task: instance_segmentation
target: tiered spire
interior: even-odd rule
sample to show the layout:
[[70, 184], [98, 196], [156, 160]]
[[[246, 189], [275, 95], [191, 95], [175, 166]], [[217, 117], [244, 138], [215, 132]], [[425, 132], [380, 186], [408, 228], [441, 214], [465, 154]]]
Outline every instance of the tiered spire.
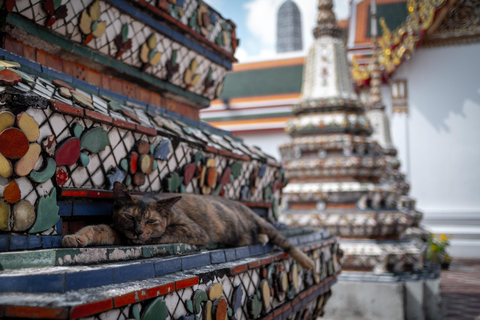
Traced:
[[[347, 60], [345, 45], [341, 38], [332, 9], [332, 0], [319, 0], [318, 25], [314, 28], [315, 41], [309, 51], [304, 68], [301, 101], [294, 109], [296, 117], [287, 124], [286, 131], [293, 137], [292, 142], [280, 147], [286, 170], [286, 175], [290, 182], [283, 191], [283, 216], [287, 223], [316, 225], [328, 228], [330, 232], [344, 238], [375, 239], [380, 242], [358, 240], [341, 243], [346, 253], [343, 262], [345, 267], [355, 269], [374, 269], [378, 271], [411, 269], [420, 266], [420, 250], [408, 242], [400, 241], [383, 244], [382, 239], [399, 239], [401, 233], [409, 227], [417, 223], [419, 216], [405, 196], [403, 176], [398, 174], [398, 161], [390, 151], [391, 145], [390, 132], [381, 97], [381, 74], [375, 49], [373, 60], [375, 76], [372, 81], [371, 98], [366, 114], [354, 90]], [[372, 126], [375, 130], [375, 137], [380, 137], [381, 144], [371, 138]], [[388, 252], [393, 246], [396, 253], [392, 254]], [[367, 117], [373, 120], [373, 127]], [[376, 30], [372, 31], [376, 40]]]

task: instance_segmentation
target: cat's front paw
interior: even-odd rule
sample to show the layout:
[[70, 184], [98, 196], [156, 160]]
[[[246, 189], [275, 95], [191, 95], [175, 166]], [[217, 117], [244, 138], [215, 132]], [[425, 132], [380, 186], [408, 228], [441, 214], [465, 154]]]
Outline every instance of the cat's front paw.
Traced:
[[85, 247], [88, 245], [89, 239], [85, 236], [72, 235], [68, 235], [63, 238], [62, 242], [62, 246], [65, 247], [74, 248], [81, 247]]

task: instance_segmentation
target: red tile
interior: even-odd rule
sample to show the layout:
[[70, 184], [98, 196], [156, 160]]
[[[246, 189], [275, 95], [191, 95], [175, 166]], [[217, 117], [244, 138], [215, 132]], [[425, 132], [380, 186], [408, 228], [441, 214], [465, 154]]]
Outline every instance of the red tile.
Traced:
[[162, 97], [158, 94], [157, 93], [151, 92], [151, 100], [150, 104], [159, 107], [161, 107], [162, 103]]
[[32, 318], [39, 319], [68, 319], [68, 309], [58, 308], [45, 308], [39, 307], [17, 306], [5, 306], [4, 315], [6, 317]]
[[44, 65], [45, 65], [46, 55], [46, 54], [43, 50], [37, 49], [36, 52], [36, 60], [39, 64]]
[[219, 154], [220, 152], [219, 150], [213, 147], [207, 145], [206, 147], [205, 145], [205, 150], [212, 153]]
[[73, 89], [71, 86], [64, 82], [58, 79], [54, 79], [53, 81], [52, 79], [52, 84], [53, 84], [57, 87], [65, 87], [70, 90], [74, 90]]
[[124, 94], [123, 91], [123, 82], [117, 78], [111, 77], [110, 82], [110, 86], [112, 91], [122, 94]]
[[239, 274], [248, 270], [248, 264], [244, 264], [244, 265], [237, 266], [232, 268], [230, 268], [230, 275], [234, 275]]
[[274, 310], [273, 315], [273, 317], [275, 317], [282, 313], [283, 312], [281, 307], [278, 309]]
[[251, 269], [259, 267], [262, 263], [261, 264], [261, 260], [259, 260], [249, 263], [248, 264], [248, 268]]
[[111, 191], [92, 190], [91, 190], [88, 190], [87, 195], [90, 198], [113, 198], [113, 192]]
[[134, 130], [136, 129], [136, 125], [132, 123], [123, 120], [117, 119], [113, 119], [113, 125], [119, 127], [124, 128], [130, 130]]
[[269, 315], [263, 318], [263, 320], [272, 320], [273, 318], [273, 314], [269, 314]]
[[101, 73], [97, 71], [91, 69], [87, 69], [86, 72], [86, 80], [87, 82], [96, 86], [101, 86], [102, 80]]
[[83, 65], [73, 62], [72, 63], [72, 76], [81, 80], [86, 81], [87, 77], [87, 67]]
[[264, 265], [272, 263], [273, 259], [271, 258], [266, 258], [261, 260], [262, 265]]
[[112, 124], [113, 122], [113, 118], [110, 118], [112, 117], [100, 113], [95, 111], [85, 109], [85, 116], [93, 120], [95, 120], [102, 123], [108, 124]]
[[53, 101], [52, 111], [53, 110], [62, 113], [71, 115], [76, 116], [83, 116], [84, 114], [84, 110], [76, 107], [70, 106], [59, 101]]
[[129, 97], [137, 99], [136, 98], [136, 90], [135, 85], [131, 83], [126, 81], [122, 81], [123, 83], [123, 94]]
[[61, 196], [70, 197], [87, 197], [87, 190], [78, 190], [66, 189], [62, 189], [61, 194]]
[[141, 88], [137, 88], [137, 92], [138, 91], [140, 96], [139, 100], [140, 100], [148, 104], [152, 103], [151, 102], [151, 99], [152, 93], [148, 90]]
[[23, 48], [24, 50], [23, 44], [22, 42], [15, 40], [7, 36], [6, 35], [4, 42], [4, 49], [18, 55], [23, 56], [24, 54]]
[[113, 309], [113, 303], [112, 299], [107, 299], [100, 301], [96, 302], [82, 305], [74, 307], [71, 309], [70, 316], [71, 319], [75, 319], [79, 318], [84, 317], [98, 313], [112, 309]]
[[155, 288], [148, 289], [148, 298], [158, 297], [158, 296], [162, 295], [175, 291], [175, 283], [171, 283], [157, 287], [153, 287]]
[[182, 289], [188, 287], [195, 285], [197, 285], [199, 282], [199, 278], [197, 277], [193, 277], [195, 278], [191, 278], [179, 281], [176, 282], [176, 290]]
[[73, 76], [73, 66], [74, 68], [73, 62], [65, 60], [62, 60], [62, 64], [63, 72], [69, 75]]
[[25, 44], [23, 45], [24, 47], [23, 49], [24, 53], [24, 57], [32, 61], [36, 61], [36, 49], [33, 47], [29, 46]]
[[136, 130], [140, 132], [144, 133], [151, 136], [156, 136], [157, 134], [157, 130], [152, 128], [150, 128], [140, 125], [137, 124], [136, 126]]
[[146, 299], [148, 297], [147, 292], [146, 290], [142, 290], [140, 291], [131, 293], [114, 298], [114, 304], [116, 308], [119, 307], [138, 302], [139, 301]]
[[282, 308], [282, 312], [285, 312], [292, 307], [292, 303], [287, 303], [285, 304], [284, 304]]
[[107, 90], [111, 90], [110, 83], [110, 81], [111, 77], [102, 73], [101, 76], [101, 87]]
[[46, 54], [45, 57], [45, 65], [50, 68], [54, 69], [58, 71], [63, 72], [63, 70], [62, 59], [53, 56], [49, 54]]

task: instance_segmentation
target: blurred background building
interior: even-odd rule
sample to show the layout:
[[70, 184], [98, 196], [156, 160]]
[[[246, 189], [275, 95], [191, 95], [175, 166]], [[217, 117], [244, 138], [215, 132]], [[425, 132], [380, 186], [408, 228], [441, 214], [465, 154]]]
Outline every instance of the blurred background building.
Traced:
[[[377, 0], [378, 29], [383, 36], [381, 61], [383, 85], [382, 96], [391, 124], [392, 139], [402, 165], [402, 169], [411, 185], [410, 195], [417, 200], [417, 206], [424, 214], [423, 224], [432, 232], [452, 235], [452, 252], [454, 257], [480, 257], [480, 170], [476, 167], [480, 157], [478, 137], [480, 133], [477, 120], [480, 115], [480, 66], [477, 62], [480, 51], [480, 4], [464, 0], [438, 1], [403, 1]], [[285, 57], [281, 55], [276, 59], [234, 65], [233, 72], [227, 74], [223, 92], [209, 109], [201, 112], [201, 118], [217, 127], [232, 131], [248, 143], [257, 145], [279, 159], [278, 146], [287, 142], [289, 138], [284, 131], [286, 122], [293, 117], [291, 107], [299, 102], [305, 57]], [[337, 22], [344, 30], [347, 47], [352, 64], [351, 70], [360, 99], [365, 102], [368, 97], [370, 78], [371, 43], [370, 32], [370, 0], [350, 2], [349, 19]], [[436, 10], [432, 20], [413, 24], [423, 12], [420, 3], [435, 6]]]

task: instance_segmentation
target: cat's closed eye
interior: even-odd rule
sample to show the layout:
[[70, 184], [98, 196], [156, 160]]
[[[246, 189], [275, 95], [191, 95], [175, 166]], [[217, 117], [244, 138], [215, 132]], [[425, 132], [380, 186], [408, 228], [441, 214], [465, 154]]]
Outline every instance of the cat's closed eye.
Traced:
[[150, 219], [145, 222], [148, 224], [158, 224], [159, 223], [158, 220], [152, 219]]
[[127, 214], [126, 214], [123, 216], [129, 220], [135, 220], [134, 216]]

